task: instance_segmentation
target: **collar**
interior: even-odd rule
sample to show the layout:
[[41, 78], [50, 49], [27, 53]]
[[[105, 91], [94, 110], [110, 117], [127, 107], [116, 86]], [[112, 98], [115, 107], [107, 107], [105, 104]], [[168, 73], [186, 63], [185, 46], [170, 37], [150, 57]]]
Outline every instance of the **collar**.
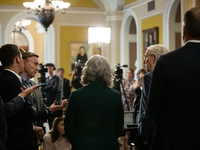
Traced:
[[21, 76], [22, 80], [26, 81], [27, 79], [29, 82], [29, 79], [27, 78], [22, 74], [19, 75]]
[[20, 75], [19, 75], [15, 72], [9, 69], [5, 69], [5, 70], [9, 71], [15, 75], [20, 81], [22, 84], [22, 79]]
[[200, 40], [188, 40], [185, 44], [185, 45], [190, 42], [195, 43], [200, 43]]

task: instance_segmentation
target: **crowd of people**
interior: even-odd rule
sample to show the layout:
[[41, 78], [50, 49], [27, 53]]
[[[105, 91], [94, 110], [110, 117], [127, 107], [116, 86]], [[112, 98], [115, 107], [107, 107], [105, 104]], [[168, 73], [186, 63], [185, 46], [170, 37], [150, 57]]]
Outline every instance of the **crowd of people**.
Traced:
[[[141, 69], [137, 72], [137, 79], [134, 81], [134, 72], [131, 68], [126, 71], [127, 78], [122, 80], [119, 91], [113, 89], [113, 72], [108, 61], [105, 57], [98, 55], [94, 55], [87, 60], [87, 56], [84, 51], [84, 47], [80, 47], [80, 54], [76, 57], [85, 61], [85, 65], [81, 72], [81, 87], [70, 93], [74, 83], [64, 77], [65, 70], [62, 68], [58, 68], [55, 75], [56, 66], [52, 63], [47, 63], [46, 65], [49, 76], [46, 78], [45, 85], [36, 84], [32, 79], [39, 70], [39, 56], [31, 52], [26, 52], [21, 48], [13, 44], [9, 44], [3, 45], [0, 49], [0, 60], [2, 64], [0, 78], [0, 150], [37, 150], [42, 143], [43, 150], [119, 150], [118, 136], [122, 136], [124, 125], [124, 111], [129, 111], [134, 113], [134, 123], [138, 123], [137, 134], [133, 140], [136, 149], [141, 150], [151, 150], [196, 149], [198, 145], [200, 129], [199, 128], [200, 122], [198, 121], [200, 102], [198, 93], [200, 81], [199, 79], [200, 55], [200, 8], [192, 8], [184, 15], [183, 38], [185, 45], [179, 49], [172, 52], [168, 52], [167, 48], [160, 44], [151, 45], [147, 49], [144, 56], [144, 64], [147, 70]], [[45, 122], [49, 123], [50, 131], [45, 130], [43, 126]], [[126, 143], [125, 150], [130, 149], [129, 143]], [[73, 70], [72, 80], [75, 73]], [[136, 119], [139, 113], [139, 120]], [[129, 138], [128, 133], [125, 137]]]

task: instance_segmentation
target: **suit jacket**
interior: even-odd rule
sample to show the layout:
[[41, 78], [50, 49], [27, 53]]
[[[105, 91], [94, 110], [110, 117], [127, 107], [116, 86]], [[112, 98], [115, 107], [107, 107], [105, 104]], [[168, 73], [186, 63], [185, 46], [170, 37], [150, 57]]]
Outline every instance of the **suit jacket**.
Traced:
[[[39, 90], [41, 89], [37, 89], [32, 95], [34, 95], [34, 101], [31, 95], [29, 95], [29, 99], [33, 100], [31, 101], [35, 108], [36, 108], [37, 114], [33, 119], [35, 125], [38, 125], [37, 122], [45, 122], [47, 119], [48, 114], [47, 114], [45, 105], [44, 104], [41, 91]], [[22, 84], [28, 88], [29, 87], [22, 78]], [[30, 84], [32, 85], [36, 85], [36, 83], [34, 81], [30, 80]]]
[[200, 43], [196, 43], [188, 42], [186, 45], [179, 49], [162, 56], [158, 60], [154, 70], [150, 92], [149, 101], [149, 113], [156, 124], [156, 133], [155, 135], [152, 149], [166, 150], [191, 149], [198, 149], [199, 145], [200, 137], [199, 135], [200, 131], [200, 118], [199, 120], [200, 112], [200, 98], [199, 93], [200, 77], [199, 79], [200, 71]]
[[7, 119], [21, 110], [24, 106], [24, 99], [22, 97], [18, 96], [16, 96], [16, 97], [9, 101], [10, 102], [4, 103], [3, 102], [3, 101], [0, 96], [0, 121], [1, 119], [0, 126], [0, 134], [1, 132], [0, 137], [1, 141], [5, 144], [6, 143], [7, 135], [7, 124], [5, 119]]
[[137, 148], [140, 149], [150, 149], [152, 142], [152, 138], [155, 131], [155, 125], [153, 121], [149, 115], [148, 112], [148, 106], [149, 98], [148, 100], [152, 76], [152, 72], [150, 72], [146, 74], [143, 79], [143, 86], [141, 95], [140, 104], [140, 117], [138, 127], [139, 131], [140, 139], [143, 143], [143, 141], [148, 141], [148, 144], [146, 145], [142, 145], [142, 147], [140, 147], [135, 143]]
[[117, 140], [123, 128], [124, 119], [123, 104], [122, 106], [121, 95], [118, 91], [109, 88], [105, 85], [99, 79], [95, 79], [97, 80], [91, 82], [86, 86], [75, 91], [70, 95], [68, 108], [66, 113], [65, 122], [64, 120], [65, 126], [65, 132], [69, 141], [70, 141], [74, 150], [119, 150], [119, 145]]
[[0, 121], [1, 119], [0, 124], [0, 134], [1, 132], [0, 137], [0, 141], [1, 141], [5, 144], [6, 143], [7, 133], [7, 124], [5, 118], [4, 111], [3, 102], [0, 96]]
[[59, 77], [55, 75], [50, 79], [47, 79], [46, 84], [44, 87], [44, 92], [45, 90], [47, 99], [46, 104], [48, 107], [56, 100], [56, 96], [59, 89]]
[[71, 87], [69, 86], [69, 82], [71, 81], [67, 80], [69, 79], [63, 78], [64, 83], [63, 84], [63, 99], [68, 99], [71, 93]]
[[[34, 149], [33, 132], [33, 125], [31, 120], [35, 115], [36, 113], [32, 106], [30, 102], [31, 101], [26, 98], [25, 99], [25, 103], [23, 108], [17, 113], [13, 115], [7, 119], [8, 135], [7, 145], [8, 149], [13, 150], [23, 149], [23, 150], [27, 149], [32, 150]], [[5, 70], [0, 78], [0, 94], [2, 98], [4, 103], [8, 102], [18, 95], [21, 91], [22, 84], [18, 78], [12, 72]]]

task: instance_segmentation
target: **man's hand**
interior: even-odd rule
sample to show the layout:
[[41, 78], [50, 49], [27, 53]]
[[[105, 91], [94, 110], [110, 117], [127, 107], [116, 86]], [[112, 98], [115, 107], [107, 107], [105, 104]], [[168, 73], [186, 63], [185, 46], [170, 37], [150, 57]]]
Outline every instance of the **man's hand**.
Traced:
[[62, 109], [66, 108], [68, 104], [68, 103], [67, 99], [63, 100], [62, 101], [60, 107]]
[[36, 86], [38, 85], [34, 85], [30, 87], [25, 89], [25, 90], [22, 88], [21, 87], [22, 92], [17, 95], [19, 96], [26, 97], [27, 95], [32, 93], [36, 91], [38, 87]]
[[37, 138], [38, 139], [42, 139], [44, 135], [44, 131], [42, 127], [36, 126], [34, 126], [34, 132]]

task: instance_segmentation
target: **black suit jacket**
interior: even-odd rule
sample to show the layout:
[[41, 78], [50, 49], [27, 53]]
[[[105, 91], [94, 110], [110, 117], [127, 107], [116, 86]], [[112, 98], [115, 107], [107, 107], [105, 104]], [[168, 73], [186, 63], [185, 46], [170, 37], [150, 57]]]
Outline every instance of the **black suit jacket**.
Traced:
[[200, 131], [200, 98], [199, 94], [200, 88], [200, 43], [193, 43], [189, 42], [186, 45], [179, 49], [162, 56], [158, 60], [154, 70], [150, 92], [149, 101], [149, 113], [156, 124], [156, 132], [153, 144], [153, 150], [179, 150], [198, 149], [199, 145], [200, 137], [199, 135]]
[[46, 104], [49, 108], [52, 103], [53, 105], [53, 103], [56, 99], [56, 95], [59, 89], [59, 77], [55, 75], [50, 79], [47, 79], [46, 84], [44, 87], [44, 91], [46, 92], [46, 94], [47, 99]]
[[69, 79], [63, 78], [63, 83], [64, 81], [63, 86], [63, 99], [68, 99], [71, 93], [71, 87], [69, 86], [69, 82], [71, 81], [67, 80]]
[[[32, 150], [34, 149], [33, 134], [33, 125], [31, 120], [35, 115], [36, 114], [29, 100], [25, 98], [25, 103], [23, 108], [17, 113], [13, 115], [7, 119], [8, 135], [7, 145], [8, 149], [14, 150], [23, 149], [23, 150], [27, 149]], [[21, 89], [22, 85], [20, 81], [14, 74], [9, 71], [5, 70], [0, 78], [0, 94], [2, 98], [4, 103], [9, 102], [21, 92]]]
[[75, 91], [71, 94], [69, 99], [69, 103], [65, 119], [65, 132], [68, 138], [71, 143], [74, 150], [119, 150], [119, 145], [117, 140], [123, 128], [124, 118], [124, 113], [121, 98], [121, 94], [117, 91], [109, 88], [105, 85], [98, 79], [92, 82], [91, 82], [86, 86]]

